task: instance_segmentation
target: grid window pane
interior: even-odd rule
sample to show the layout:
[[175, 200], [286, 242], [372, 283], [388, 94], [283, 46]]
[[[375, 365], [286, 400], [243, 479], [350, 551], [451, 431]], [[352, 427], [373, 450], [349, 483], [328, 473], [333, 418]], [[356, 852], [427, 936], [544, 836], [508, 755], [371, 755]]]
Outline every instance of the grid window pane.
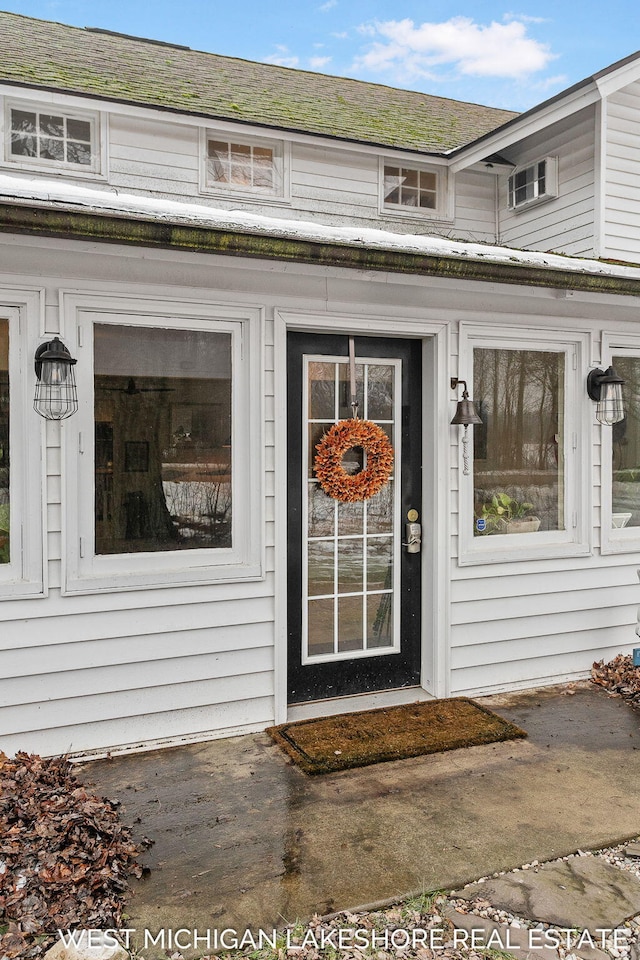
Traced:
[[45, 136], [62, 138], [64, 135], [64, 122], [63, 117], [46, 114], [39, 114], [39, 130], [40, 134]]
[[474, 427], [474, 533], [481, 536], [559, 530], [564, 529], [564, 381], [565, 353], [528, 350], [490, 349], [474, 349], [474, 401], [483, 423]]
[[338, 652], [350, 652], [362, 650], [364, 646], [363, 615], [363, 599], [361, 595], [356, 597], [343, 597], [338, 600]]
[[89, 144], [91, 140], [91, 126], [90, 122], [70, 118], [67, 121], [67, 136], [71, 139], [78, 141], [82, 141]]
[[372, 594], [367, 597], [367, 648], [371, 649], [389, 647], [393, 642], [393, 594], [389, 593]]
[[32, 136], [11, 133], [11, 154], [17, 156], [36, 157], [37, 153], [37, 139]]
[[67, 161], [71, 163], [75, 163], [83, 165], [89, 165], [91, 162], [91, 154], [90, 145], [88, 144], [77, 142], [67, 142]]
[[333, 595], [334, 591], [334, 540], [310, 541], [308, 552], [308, 597]]
[[231, 357], [231, 334], [202, 331], [143, 328], [97, 324], [95, 328], [95, 533], [97, 554], [167, 551], [201, 548], [229, 548], [232, 542]]
[[39, 143], [40, 149], [40, 157], [43, 159], [61, 161], [64, 159], [64, 144], [62, 140], [56, 140], [48, 138], [41, 138]]
[[19, 110], [11, 110], [11, 125], [12, 131], [27, 133], [36, 133], [37, 125], [37, 116], [35, 113]]
[[362, 592], [363, 588], [364, 565], [363, 548], [364, 542], [362, 538], [338, 539], [338, 594]]
[[308, 651], [310, 656], [316, 656], [334, 653], [334, 629], [335, 601], [332, 599], [308, 600], [308, 624], [307, 628], [308, 640]]

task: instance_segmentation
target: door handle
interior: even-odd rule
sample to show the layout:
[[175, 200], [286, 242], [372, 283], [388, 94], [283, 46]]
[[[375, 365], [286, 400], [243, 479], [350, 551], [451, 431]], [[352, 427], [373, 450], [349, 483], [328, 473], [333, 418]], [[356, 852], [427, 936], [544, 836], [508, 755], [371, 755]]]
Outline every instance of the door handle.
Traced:
[[410, 522], [405, 524], [405, 530], [406, 542], [403, 541], [402, 545], [406, 547], [408, 553], [419, 553], [421, 550], [421, 524], [416, 522]]

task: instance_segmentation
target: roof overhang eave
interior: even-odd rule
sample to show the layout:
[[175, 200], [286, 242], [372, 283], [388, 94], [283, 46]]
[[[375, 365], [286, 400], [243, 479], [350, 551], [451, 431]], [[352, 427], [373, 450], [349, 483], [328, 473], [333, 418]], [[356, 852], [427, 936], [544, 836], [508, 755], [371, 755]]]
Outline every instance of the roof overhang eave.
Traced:
[[514, 144], [547, 128], [550, 124], [558, 122], [601, 100], [601, 94], [598, 86], [591, 78], [576, 85], [570, 89], [504, 124], [495, 130], [462, 147], [455, 149], [448, 154], [449, 168], [454, 174], [482, 161], [491, 154], [499, 153]]
[[469, 256], [407, 252], [402, 250], [377, 248], [346, 242], [299, 239], [215, 227], [162, 222], [150, 219], [0, 202], [0, 232], [34, 236], [151, 247], [191, 253], [214, 254], [399, 274], [410, 274], [462, 280], [494, 282], [599, 293], [640, 296], [640, 277], [559, 268], [520, 262], [497, 262]]

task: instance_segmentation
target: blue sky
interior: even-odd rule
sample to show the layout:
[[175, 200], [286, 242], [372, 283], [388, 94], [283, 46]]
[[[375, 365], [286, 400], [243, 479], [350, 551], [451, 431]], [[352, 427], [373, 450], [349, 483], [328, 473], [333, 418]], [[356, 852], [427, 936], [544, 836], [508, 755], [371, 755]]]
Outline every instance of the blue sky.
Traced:
[[517, 4], [455, 0], [277, 0], [179, 0], [0, 0], [1, 9], [79, 26], [93, 26], [186, 45], [196, 49], [409, 88], [448, 97], [517, 110], [524, 110], [640, 48], [640, 5], [637, 0], [564, 2], [560, 0], [521, 0]]

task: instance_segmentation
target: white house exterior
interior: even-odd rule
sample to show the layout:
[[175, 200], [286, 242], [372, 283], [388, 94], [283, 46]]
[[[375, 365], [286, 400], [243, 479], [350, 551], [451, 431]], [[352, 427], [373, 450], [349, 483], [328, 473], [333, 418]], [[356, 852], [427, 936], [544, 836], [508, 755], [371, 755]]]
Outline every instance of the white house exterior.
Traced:
[[[219, 57], [105, 32], [78, 29], [3, 13], [0, 17], [0, 113], [3, 125], [0, 194], [0, 751], [95, 754], [255, 731], [285, 719], [432, 697], [485, 694], [585, 677], [594, 661], [634, 646], [640, 552], [640, 55], [634, 55], [521, 116], [404, 91]], [[350, 417], [349, 339], [354, 339], [359, 415], [384, 427], [396, 451], [392, 480], [369, 500], [343, 504], [322, 492], [313, 468], [314, 446], [336, 420]], [[35, 350], [58, 335], [76, 360], [79, 411], [64, 422], [43, 420], [33, 409]], [[612, 365], [623, 378], [626, 419], [612, 427], [599, 424], [585, 386], [590, 369]], [[450, 423], [462, 393], [450, 378], [464, 379], [481, 417], [464, 462], [463, 428]], [[536, 528], [514, 533], [490, 507], [494, 496], [499, 504], [519, 500]], [[421, 523], [421, 552], [408, 551], [406, 523]]]

